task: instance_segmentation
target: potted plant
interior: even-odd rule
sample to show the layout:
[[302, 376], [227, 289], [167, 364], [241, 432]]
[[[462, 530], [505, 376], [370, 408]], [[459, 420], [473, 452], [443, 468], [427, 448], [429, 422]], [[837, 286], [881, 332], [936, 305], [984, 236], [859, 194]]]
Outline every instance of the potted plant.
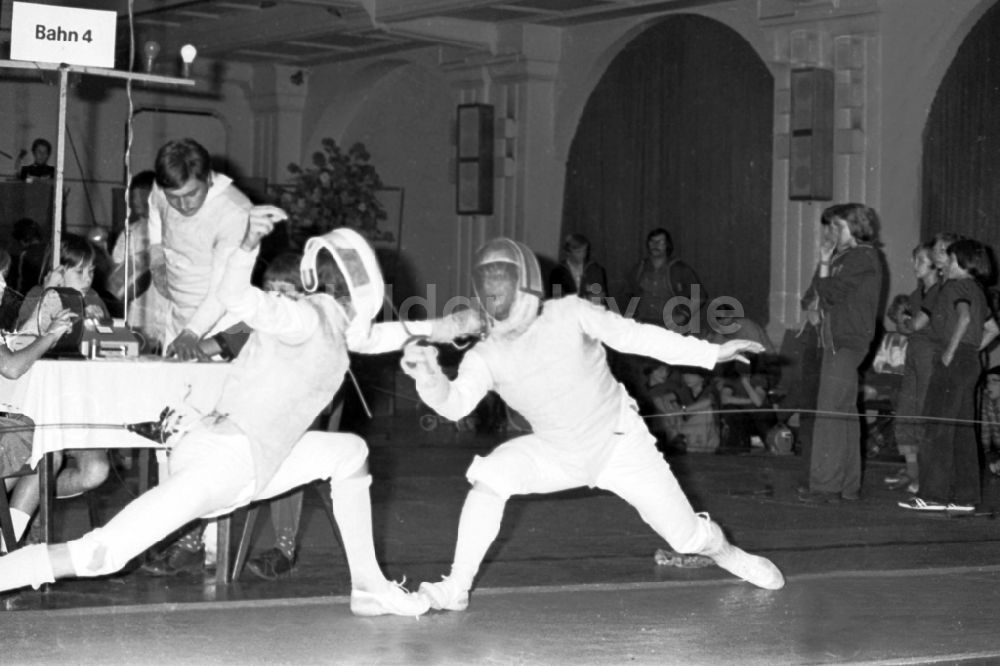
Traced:
[[384, 185], [374, 166], [369, 163], [370, 155], [362, 143], [356, 143], [345, 152], [332, 138], [324, 138], [321, 143], [322, 150], [312, 153], [312, 166], [304, 168], [295, 163], [289, 164], [288, 169], [293, 176], [292, 182], [281, 190], [280, 204], [290, 215], [289, 230], [292, 243], [300, 247], [311, 236], [323, 234], [337, 227], [346, 226], [358, 231], [371, 242], [394, 241], [392, 232], [379, 228], [379, 222], [387, 219], [386, 210], [376, 195]]

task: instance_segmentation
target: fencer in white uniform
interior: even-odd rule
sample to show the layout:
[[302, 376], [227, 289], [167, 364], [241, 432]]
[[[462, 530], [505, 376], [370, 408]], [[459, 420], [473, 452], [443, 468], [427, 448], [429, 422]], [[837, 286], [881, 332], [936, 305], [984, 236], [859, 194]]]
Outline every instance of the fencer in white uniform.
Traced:
[[373, 547], [366, 444], [353, 434], [306, 431], [341, 386], [348, 366], [348, 350], [369, 353], [398, 350], [413, 331], [428, 333], [431, 325], [415, 322], [407, 329], [399, 323], [371, 324], [383, 304], [384, 286], [373, 250], [360, 235], [346, 228], [309, 240], [301, 263], [302, 283], [307, 293], [295, 298], [260, 291], [249, 284], [258, 242], [286, 214], [270, 205], [252, 209], [242, 245], [232, 253], [219, 294], [228, 311], [254, 329], [232, 367], [214, 411], [170, 441], [169, 478], [131, 502], [106, 525], [65, 544], [29, 546], [0, 558], [0, 591], [48, 583], [65, 576], [100, 576], [116, 571], [159, 540], [194, 519], [225, 514], [252, 501], [269, 498], [316, 480], [329, 479], [334, 514], [340, 531], [352, 579], [351, 609], [356, 615], [419, 615], [427, 610], [427, 601], [383, 577]]
[[533, 433], [504, 442], [485, 457], [476, 456], [466, 475], [472, 485], [461, 512], [453, 566], [441, 582], [420, 584], [420, 590], [434, 609], [465, 610], [476, 573], [499, 530], [505, 503], [511, 495], [554, 492], [585, 486], [607, 489], [629, 502], [646, 522], [678, 553], [702, 553], [736, 576], [768, 590], [784, 586], [783, 574], [767, 559], [749, 554], [728, 543], [719, 525], [693, 510], [625, 389], [611, 375], [602, 343], [626, 353], [647, 355], [665, 363], [706, 367], [762, 351], [759, 343], [738, 339], [717, 345], [630, 320], [575, 296], [542, 302], [542, 282], [538, 261], [528, 247], [501, 237], [480, 247], [473, 262], [475, 292], [482, 306], [481, 322], [470, 322], [467, 333], [481, 326], [484, 338], [465, 353], [453, 382], [442, 373], [433, 345], [407, 344], [401, 363], [405, 372], [414, 378], [421, 399], [441, 415], [453, 421], [467, 415], [491, 389], [530, 423]]

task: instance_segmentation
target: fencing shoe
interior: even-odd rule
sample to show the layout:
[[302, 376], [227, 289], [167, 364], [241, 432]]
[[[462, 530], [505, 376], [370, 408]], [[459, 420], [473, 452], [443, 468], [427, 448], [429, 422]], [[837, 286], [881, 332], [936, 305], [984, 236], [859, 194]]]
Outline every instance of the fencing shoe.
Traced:
[[711, 532], [709, 546], [701, 553], [713, 559], [717, 565], [739, 578], [764, 589], [775, 590], [781, 589], [785, 583], [783, 575], [777, 567], [769, 560], [760, 556], [752, 555], [729, 543], [717, 524], [709, 520], [709, 528]]
[[439, 610], [463, 611], [467, 609], [469, 600], [469, 590], [461, 588], [454, 579], [444, 576], [441, 582], [435, 583], [423, 582], [419, 587], [419, 595], [427, 599], [431, 608]]
[[380, 592], [373, 592], [354, 589], [351, 593], [350, 607], [353, 614], [360, 616], [377, 616], [390, 614], [416, 617], [427, 612], [429, 608], [429, 602], [422, 595], [408, 592], [401, 584], [393, 581], [386, 581], [385, 589]]

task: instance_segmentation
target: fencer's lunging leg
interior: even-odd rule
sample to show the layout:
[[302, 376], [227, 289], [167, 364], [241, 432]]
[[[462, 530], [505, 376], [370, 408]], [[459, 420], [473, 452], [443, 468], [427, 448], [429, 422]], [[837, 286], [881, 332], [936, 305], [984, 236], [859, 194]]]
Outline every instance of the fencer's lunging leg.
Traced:
[[386, 579], [377, 561], [373, 542], [370, 491], [371, 478], [367, 470], [367, 446], [361, 438], [353, 434], [309, 431], [299, 440], [272, 479], [256, 499], [265, 499], [314, 481], [329, 479], [334, 517], [340, 532], [351, 576], [351, 610], [355, 615], [371, 616], [387, 614], [418, 616], [428, 610], [427, 602], [416, 594], [409, 594], [401, 586]]
[[497, 537], [501, 524], [506, 500], [482, 483], [475, 483], [467, 496], [460, 516], [454, 560], [450, 575], [438, 583], [421, 583], [420, 593], [428, 599], [433, 609], [464, 611], [468, 605], [469, 592], [476, 574], [490, 546]]
[[160, 484], [129, 503], [103, 527], [91, 531], [80, 538], [65, 544], [39, 545], [21, 549], [0, 559], [0, 591], [54, 582], [55, 578], [71, 576], [100, 576], [120, 570], [131, 559], [170, 533], [194, 519], [249, 498], [248, 488], [252, 487], [253, 467], [242, 436], [221, 436], [193, 430], [173, 451], [171, 457], [171, 475]]
[[635, 507], [644, 521], [677, 552], [703, 554], [713, 559], [717, 565], [740, 578], [765, 589], [780, 589], [784, 584], [784, 578], [776, 566], [765, 558], [749, 554], [728, 542], [720, 527], [705, 514], [696, 514], [666, 462], [653, 446], [624, 447], [611, 458], [599, 478], [598, 486], [614, 492]]

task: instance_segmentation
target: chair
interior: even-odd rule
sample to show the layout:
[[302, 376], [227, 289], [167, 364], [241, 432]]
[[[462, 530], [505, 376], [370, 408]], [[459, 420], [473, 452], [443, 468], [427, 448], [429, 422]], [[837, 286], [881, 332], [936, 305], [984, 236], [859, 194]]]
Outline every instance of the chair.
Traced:
[[[227, 584], [239, 580], [246, 562], [257, 526], [261, 508], [267, 506], [272, 498], [251, 504], [245, 508], [218, 519], [218, 545], [216, 582]], [[318, 481], [308, 484], [307, 488], [311, 488], [318, 493], [330, 523], [334, 528], [334, 532], [339, 538], [327, 481]], [[242, 533], [236, 555], [231, 564], [229, 556], [231, 540], [232, 519], [236, 513], [246, 513]], [[304, 492], [304, 488], [294, 491], [295, 492]]]

